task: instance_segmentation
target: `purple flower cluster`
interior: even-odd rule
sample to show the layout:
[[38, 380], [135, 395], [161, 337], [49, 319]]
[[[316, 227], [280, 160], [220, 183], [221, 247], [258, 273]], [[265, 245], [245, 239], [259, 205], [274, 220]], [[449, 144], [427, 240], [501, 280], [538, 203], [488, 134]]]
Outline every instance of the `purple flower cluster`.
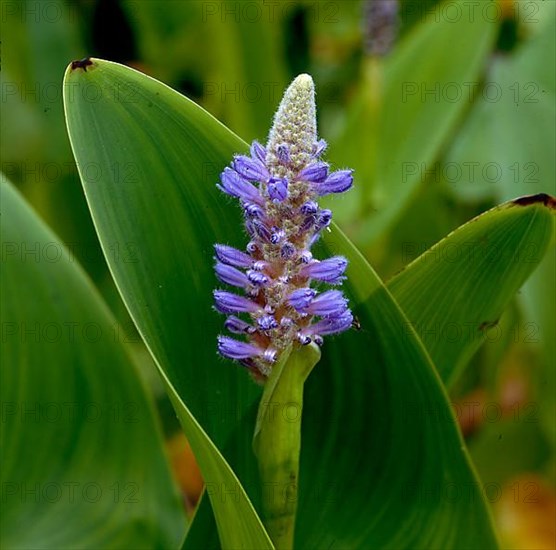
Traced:
[[[216, 310], [228, 316], [224, 327], [233, 334], [246, 336], [247, 342], [226, 336], [218, 336], [218, 351], [225, 357], [239, 361], [251, 369], [256, 378], [265, 380], [281, 351], [293, 342], [322, 344], [322, 337], [349, 329], [354, 321], [347, 300], [338, 289], [319, 292], [310, 286], [312, 282], [340, 285], [345, 278], [347, 260], [340, 256], [319, 260], [312, 256], [311, 247], [332, 221], [331, 210], [319, 208], [317, 198], [333, 193], [341, 193], [353, 186], [352, 170], [330, 171], [329, 165], [319, 159], [326, 148], [325, 140], [317, 140], [313, 80], [307, 75], [301, 75], [295, 79], [286, 92], [275, 118], [266, 148], [256, 141], [251, 145], [250, 156], [238, 155], [222, 173], [219, 189], [239, 200], [244, 212], [246, 229], [250, 239], [245, 252], [222, 244], [215, 245], [216, 275], [224, 284], [243, 289], [244, 295], [217, 289], [214, 294]], [[248, 314], [249, 321], [239, 318], [240, 314]]]

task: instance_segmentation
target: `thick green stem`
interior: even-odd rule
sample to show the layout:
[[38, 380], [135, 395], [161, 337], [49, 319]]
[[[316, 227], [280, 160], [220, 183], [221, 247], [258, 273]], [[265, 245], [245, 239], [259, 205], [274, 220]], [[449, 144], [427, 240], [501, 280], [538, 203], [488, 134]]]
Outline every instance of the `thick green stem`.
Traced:
[[263, 488], [263, 502], [264, 522], [269, 535], [277, 550], [291, 550], [293, 545], [298, 492], [299, 462], [301, 443], [301, 426], [304, 382], [320, 358], [320, 349], [313, 344], [284, 352], [280, 360], [274, 367], [265, 387], [259, 408], [253, 443], [254, 450], [258, 460], [259, 470]]

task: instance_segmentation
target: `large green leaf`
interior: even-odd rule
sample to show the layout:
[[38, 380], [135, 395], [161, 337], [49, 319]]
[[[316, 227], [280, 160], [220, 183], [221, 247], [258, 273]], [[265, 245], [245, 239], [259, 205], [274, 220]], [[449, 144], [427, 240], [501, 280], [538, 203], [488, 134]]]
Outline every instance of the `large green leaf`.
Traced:
[[[215, 241], [243, 246], [239, 209], [217, 193], [214, 184], [218, 173], [236, 152], [244, 150], [247, 145], [200, 108], [163, 85], [128, 68], [95, 59], [90, 67], [67, 72], [66, 86], [71, 82], [78, 93], [66, 102], [68, 126], [78, 165], [133, 162], [139, 177], [133, 182], [117, 181], [110, 177], [92, 183], [82, 171], [84, 188], [104, 250], [121, 241], [138, 243], [138, 262], [133, 265], [109, 261], [115, 280], [144, 338], [170, 382], [232, 465], [257, 507], [259, 490], [252, 472], [256, 468], [250, 442], [255, 424], [256, 398], [260, 393], [240, 368], [215, 358], [214, 339], [222, 323], [211, 311], [212, 245]], [[322, 360], [306, 384], [301, 457], [299, 514], [295, 540], [299, 547], [464, 548], [492, 548], [497, 546], [486, 509], [446, 396], [428, 356], [398, 306], [367, 263], [337, 230], [327, 240], [327, 247], [350, 257], [349, 289], [363, 329], [326, 342]], [[198, 511], [187, 544], [188, 548], [211, 545], [215, 535], [206, 501]], [[93, 84], [104, 92], [95, 104], [82, 99], [80, 91]], [[115, 91], [134, 90], [134, 101], [123, 101]], [[444, 497], [451, 488], [467, 494], [458, 499]]]
[[1, 539], [3, 548], [133, 548], [176, 547], [184, 531], [184, 515], [179, 498], [170, 476], [153, 410], [131, 359], [115, 336], [118, 332], [115, 322], [90, 282], [58, 239], [42, 222], [7, 181], [1, 182], [2, 277], [2, 352], [1, 389], [2, 411], [2, 515]]
[[[458, 120], [471, 104], [473, 85], [477, 81], [494, 38], [497, 25], [485, 17], [471, 15], [466, 0], [443, 2], [424, 18], [403, 40], [390, 56], [379, 63], [369, 59], [363, 69], [361, 88], [348, 113], [348, 121], [345, 132], [338, 138], [335, 158], [355, 169], [360, 178], [360, 186], [340, 204], [342, 217], [358, 241], [365, 243], [375, 238], [391, 224], [407, 205], [416, 189], [434, 169], [435, 160]], [[446, 47], [455, 43], [459, 44], [457, 48]]]
[[[510, 202], [492, 209], [460, 227], [413, 262], [389, 282], [388, 287], [422, 339], [445, 384], [450, 385], [456, 378], [461, 369], [482, 343], [502, 336], [497, 324], [505, 307], [542, 260], [552, 238], [554, 200], [543, 194]], [[408, 250], [419, 243], [407, 242]]]
[[[87, 70], [68, 68], [63, 88], [69, 134], [93, 218], [103, 249], [108, 253], [129, 242], [138, 252], [134, 262], [119, 261], [112, 252], [107, 255], [108, 264], [132, 318], [159, 367], [185, 432], [197, 457], [206, 485], [216, 488], [235, 487], [235, 498], [227, 498], [215, 492], [212, 499], [222, 543], [233, 548], [245, 545], [261, 548], [270, 547], [270, 541], [232, 472], [198, 423], [197, 419], [217, 444], [222, 443], [241, 416], [243, 407], [253, 401], [258, 389], [245, 377], [241, 377], [227, 364], [217, 359], [213, 343], [218, 318], [210, 309], [212, 274], [211, 258], [213, 238], [225, 241], [238, 230], [225, 211], [225, 204], [214, 199], [214, 218], [210, 219], [208, 210], [199, 209], [200, 199], [208, 189], [216, 195], [212, 180], [228, 147], [222, 142], [210, 151], [204, 142], [210, 140], [212, 117], [201, 110], [196, 117], [187, 117], [187, 111], [197, 107], [157, 81], [113, 63], [95, 61]], [[103, 174], [108, 166], [132, 166], [137, 177], [119, 177], [114, 170], [100, 181], [89, 181], [86, 166], [99, 165]], [[100, 101], [88, 101], [83, 91], [93, 86], [101, 91]], [[185, 118], [194, 121], [190, 128], [183, 123]], [[184, 137], [185, 143], [175, 139], [177, 135]], [[191, 181], [197, 182], [197, 189], [187, 183]]]

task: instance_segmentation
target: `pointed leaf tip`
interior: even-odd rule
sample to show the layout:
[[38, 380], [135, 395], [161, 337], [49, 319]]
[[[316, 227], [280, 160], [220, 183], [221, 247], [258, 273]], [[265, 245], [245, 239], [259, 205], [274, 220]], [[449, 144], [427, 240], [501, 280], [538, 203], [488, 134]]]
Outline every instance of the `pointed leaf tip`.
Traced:
[[80, 60], [75, 60], [70, 63], [70, 70], [73, 71], [78, 69], [82, 69], [86, 72], [87, 72], [87, 68], [95, 65], [90, 57], [86, 57]]

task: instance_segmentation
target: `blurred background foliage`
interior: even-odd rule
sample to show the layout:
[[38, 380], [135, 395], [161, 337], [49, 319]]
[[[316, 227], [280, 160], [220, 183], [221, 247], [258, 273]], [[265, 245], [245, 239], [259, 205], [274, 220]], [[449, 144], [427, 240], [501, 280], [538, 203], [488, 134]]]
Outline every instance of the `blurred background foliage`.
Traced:
[[[147, 354], [118, 296], [98, 244], [71, 153], [64, 123], [61, 84], [67, 62], [89, 55], [128, 64], [164, 82], [193, 99], [246, 140], [264, 140], [283, 89], [298, 72], [311, 72], [317, 84], [320, 135], [329, 141], [331, 163], [356, 169], [356, 185], [350, 196], [335, 202], [336, 220], [386, 280], [456, 227], [498, 202], [533, 193], [555, 194], [556, 107], [555, 72], [555, 1], [439, 2], [432, 0], [339, 0], [249, 1], [79, 0], [73, 2], [28, 0], [2, 2], [1, 143], [2, 172], [13, 181], [84, 266], [120, 321], [122, 339], [134, 349], [156, 399], [168, 439], [167, 449], [190, 512], [203, 488], [187, 443], [183, 438]], [[485, 341], [451, 392], [454, 406], [480, 475], [505, 489], [491, 499], [504, 542], [513, 548], [554, 548], [556, 426], [555, 257], [553, 248], [499, 321], [485, 330]], [[133, 244], [128, 244], [113, 252], [133, 261]], [[113, 166], [124, 177], [133, 177], [133, 157], [128, 166]], [[467, 337], [460, 326], [457, 334], [432, 337]]]

